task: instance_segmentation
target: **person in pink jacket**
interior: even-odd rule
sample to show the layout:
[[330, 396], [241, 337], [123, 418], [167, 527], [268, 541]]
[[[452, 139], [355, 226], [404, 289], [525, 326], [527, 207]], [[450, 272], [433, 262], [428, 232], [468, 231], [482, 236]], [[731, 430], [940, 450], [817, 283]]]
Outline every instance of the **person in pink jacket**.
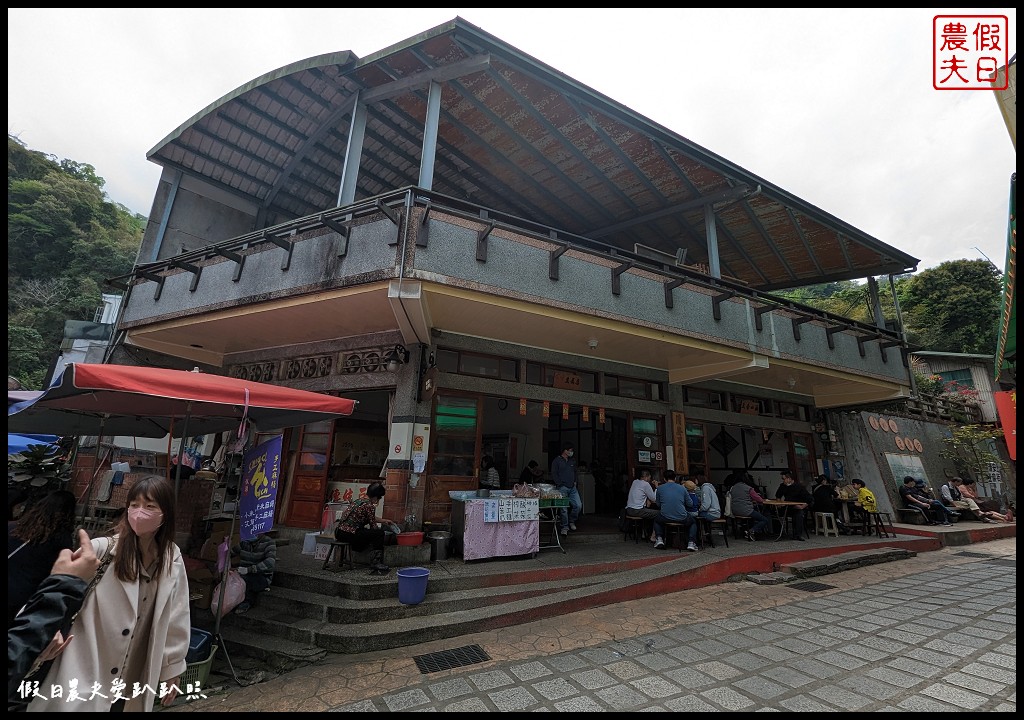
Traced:
[[182, 555], [174, 542], [175, 524], [174, 488], [162, 476], [143, 477], [127, 492], [127, 509], [111, 537], [100, 537], [92, 540], [97, 557], [101, 558], [101, 578], [86, 598], [71, 627], [71, 639], [54, 662], [27, 709], [31, 712], [56, 712], [152, 711], [156, 700], [168, 707], [174, 700], [179, 677], [185, 671], [191, 631], [188, 584]]

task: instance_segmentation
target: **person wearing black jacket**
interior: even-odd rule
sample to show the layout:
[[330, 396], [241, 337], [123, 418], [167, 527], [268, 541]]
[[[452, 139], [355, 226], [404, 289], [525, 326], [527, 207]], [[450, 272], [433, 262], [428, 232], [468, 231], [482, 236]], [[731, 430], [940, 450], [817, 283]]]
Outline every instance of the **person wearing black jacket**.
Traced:
[[17, 709], [27, 703], [28, 695], [18, 692], [23, 681], [36, 662], [51, 660], [72, 638], [56, 637], [67, 617], [72, 617], [82, 606], [88, 586], [100, 564], [88, 535], [84, 530], [79, 530], [80, 548], [73, 552], [69, 549], [62, 550], [52, 568], [50, 575], [44, 578], [9, 628], [8, 635], [8, 709]]
[[792, 539], [804, 541], [805, 523], [805, 511], [813, 505], [813, 499], [810, 493], [803, 484], [796, 481], [795, 474], [790, 469], [782, 472], [782, 483], [776, 491], [776, 499], [791, 502], [796, 502], [802, 504], [791, 509], [794, 525]]
[[842, 519], [842, 515], [837, 505], [838, 494], [830, 478], [824, 475], [819, 475], [817, 484], [812, 491], [814, 513], [829, 513], [833, 514], [838, 532], [844, 536], [850, 533]]

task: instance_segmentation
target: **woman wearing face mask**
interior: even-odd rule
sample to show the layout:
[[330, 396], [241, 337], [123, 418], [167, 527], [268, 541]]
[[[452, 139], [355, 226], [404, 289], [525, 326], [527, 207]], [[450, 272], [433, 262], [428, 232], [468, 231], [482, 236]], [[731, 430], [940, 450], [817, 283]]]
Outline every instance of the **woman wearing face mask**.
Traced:
[[[185, 669], [190, 637], [189, 595], [185, 568], [180, 551], [175, 544], [174, 489], [162, 476], [143, 477], [128, 491], [126, 511], [111, 536], [92, 539], [97, 557], [102, 558], [110, 551], [106, 571], [86, 599], [71, 629], [72, 636], [44, 679], [40, 679], [39, 696], [31, 701], [27, 711], [151, 711], [156, 700], [169, 707], [177, 694], [173, 687]], [[59, 687], [62, 697], [52, 697], [54, 689]], [[69, 701], [72, 691], [79, 697]]]

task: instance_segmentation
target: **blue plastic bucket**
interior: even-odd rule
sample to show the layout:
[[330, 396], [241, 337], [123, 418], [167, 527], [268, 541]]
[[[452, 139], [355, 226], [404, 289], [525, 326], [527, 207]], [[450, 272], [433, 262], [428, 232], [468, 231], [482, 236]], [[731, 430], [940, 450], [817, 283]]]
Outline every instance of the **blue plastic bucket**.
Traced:
[[398, 595], [400, 603], [408, 605], [413, 605], [421, 603], [425, 596], [429, 574], [429, 570], [421, 567], [410, 567], [397, 570], [398, 582]]

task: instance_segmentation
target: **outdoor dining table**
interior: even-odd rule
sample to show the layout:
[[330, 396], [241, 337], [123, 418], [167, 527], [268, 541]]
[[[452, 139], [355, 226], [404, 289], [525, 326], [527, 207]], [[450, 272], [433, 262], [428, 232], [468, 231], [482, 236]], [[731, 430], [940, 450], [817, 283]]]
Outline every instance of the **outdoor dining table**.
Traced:
[[[781, 540], [785, 532], [787, 519], [790, 508], [798, 507], [805, 504], [798, 502], [768, 499], [764, 501], [764, 506], [772, 509], [780, 524], [779, 532], [775, 540]], [[794, 530], [803, 533], [803, 528], [799, 528]]]

